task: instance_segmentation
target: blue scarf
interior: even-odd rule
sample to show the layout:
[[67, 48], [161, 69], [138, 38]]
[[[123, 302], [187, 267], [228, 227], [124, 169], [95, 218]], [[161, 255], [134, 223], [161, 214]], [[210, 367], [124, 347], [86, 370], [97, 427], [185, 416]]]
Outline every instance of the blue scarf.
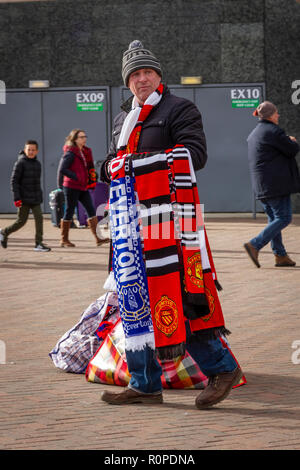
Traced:
[[[117, 288], [121, 319], [125, 335], [125, 349], [130, 350], [143, 350], [146, 344], [155, 350], [154, 333], [151, 314], [147, 278], [143, 257], [134, 190], [134, 179], [124, 172], [124, 168], [115, 174], [116, 178], [112, 180], [110, 188], [110, 216], [113, 251], [113, 259], [112, 264]], [[119, 159], [120, 164], [124, 165], [125, 159]]]

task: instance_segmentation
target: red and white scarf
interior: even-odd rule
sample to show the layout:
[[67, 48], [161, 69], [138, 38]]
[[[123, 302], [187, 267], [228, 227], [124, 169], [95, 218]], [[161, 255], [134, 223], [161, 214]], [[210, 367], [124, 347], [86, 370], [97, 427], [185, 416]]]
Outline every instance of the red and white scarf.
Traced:
[[148, 116], [151, 112], [154, 107], [159, 103], [162, 97], [163, 89], [163, 84], [160, 84], [158, 88], [149, 96], [141, 108], [135, 95], [132, 102], [132, 108], [124, 121], [118, 142], [118, 149], [117, 156], [125, 155], [123, 154], [127, 153], [135, 153], [137, 149], [140, 134], [143, 123]]

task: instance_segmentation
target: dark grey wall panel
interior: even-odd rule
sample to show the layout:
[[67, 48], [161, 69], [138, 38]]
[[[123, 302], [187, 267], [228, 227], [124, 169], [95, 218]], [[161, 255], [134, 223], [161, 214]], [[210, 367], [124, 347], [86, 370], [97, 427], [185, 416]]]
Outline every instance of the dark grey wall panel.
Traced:
[[[62, 155], [65, 138], [73, 128], [81, 128], [88, 134], [87, 144], [92, 150], [95, 163], [104, 159], [106, 155], [110, 138], [110, 109], [109, 90], [105, 88], [77, 88], [79, 89], [65, 90], [61, 89], [41, 92], [20, 91], [11, 91], [7, 93], [6, 105], [0, 105], [0, 138], [1, 142], [0, 157], [0, 212], [5, 213], [15, 212], [10, 190], [10, 176], [19, 151], [24, 148], [24, 142], [29, 139], [37, 140], [39, 144], [39, 151], [38, 158], [42, 164], [42, 178], [41, 183], [44, 195], [44, 201], [43, 208], [45, 212], [49, 212], [49, 192], [57, 187], [57, 169], [59, 161]], [[78, 105], [87, 107], [92, 106], [87, 110], [78, 111]]]
[[[0, 212], [5, 213], [16, 212], [10, 186], [10, 179], [14, 164], [17, 159], [19, 151], [23, 149], [25, 141], [31, 139], [36, 140], [41, 147], [42, 142], [41, 109], [41, 94], [38, 92], [6, 92], [6, 105], [0, 105], [0, 139], [1, 143], [0, 152]], [[43, 155], [42, 148], [40, 148], [38, 157], [43, 166]]]
[[[121, 73], [122, 54], [132, 40], [137, 38], [143, 41], [144, 45], [155, 53], [160, 60], [162, 66], [164, 79], [167, 83], [179, 84], [181, 75], [202, 75], [205, 83], [217, 83], [237, 80], [229, 73], [235, 73], [235, 64], [242, 76], [244, 68], [248, 79], [253, 82], [263, 79], [256, 76], [257, 68], [261, 68], [263, 42], [262, 35], [264, 16], [263, 0], [254, 0], [250, 2], [233, 0], [130, 0], [125, 2], [121, 0], [60, 0], [29, 3], [0, 4], [0, 55], [5, 80], [8, 88], [27, 86], [29, 80], [38, 76], [50, 80], [52, 87], [99, 85], [118, 86], [122, 84]], [[252, 62], [254, 56], [258, 61], [257, 67], [249, 67], [250, 62], [247, 58], [247, 53]], [[238, 81], [246, 81], [246, 77], [241, 77]]]
[[[64, 90], [44, 92], [42, 96], [43, 122], [43, 128], [44, 172], [45, 176], [44, 185], [46, 197], [45, 204], [46, 211], [49, 212], [48, 196], [50, 191], [56, 188], [56, 179], [58, 163], [62, 155], [64, 142], [66, 137], [72, 129], [77, 128], [83, 129], [88, 136], [87, 145], [92, 149], [94, 161], [103, 160], [107, 152], [107, 147], [110, 131], [109, 123], [110, 117], [108, 89], [97, 89], [87, 88], [85, 89]], [[79, 111], [77, 107], [86, 107], [86, 110]]]
[[200, 87], [195, 90], [195, 103], [202, 114], [203, 124], [207, 140], [208, 154], [208, 160], [205, 168], [197, 172], [197, 180], [201, 204], [204, 204], [204, 212], [250, 212], [254, 209], [253, 204], [253, 196], [249, 173], [247, 150], [247, 137], [258, 122], [252, 115], [253, 107], [233, 107], [232, 96], [243, 96], [239, 104], [243, 106], [248, 96], [258, 97], [259, 101], [263, 101], [264, 93], [264, 88], [262, 84], [233, 84], [229, 85]]
[[[236, 83], [225, 85], [205, 85], [201, 87], [190, 87], [170, 86], [171, 92], [179, 96], [190, 100], [195, 103], [202, 115], [204, 130], [206, 135], [208, 151], [208, 161], [204, 169], [197, 172], [197, 180], [200, 197], [200, 201], [204, 206], [204, 212], [250, 212], [255, 211], [254, 199], [251, 186], [248, 163], [246, 139], [257, 123], [257, 119], [252, 116], [253, 109], [251, 100], [257, 101], [256, 105], [264, 99], [265, 93], [264, 84], [252, 84]], [[128, 99], [131, 94], [127, 88], [121, 87], [121, 95], [123, 100]], [[233, 106], [233, 99], [239, 102], [240, 108]], [[245, 100], [250, 107], [245, 107]]]
[[[277, 104], [281, 115], [280, 125], [300, 141], [300, 106], [291, 102], [293, 80], [300, 80], [300, 2], [295, 0], [129, 0], [54, 0], [40, 2], [0, 3], [0, 80], [5, 81], [7, 89], [27, 87], [30, 79], [49, 79], [51, 87], [122, 86], [121, 67], [122, 54], [132, 40], [138, 38], [159, 58], [163, 71], [163, 79], [166, 83], [179, 85], [182, 75], [202, 75], [204, 84], [243, 82], [253, 83], [266, 82], [266, 98]], [[293, 207], [300, 211], [300, 202], [295, 195]]]
[[[291, 99], [293, 91], [292, 84], [295, 80], [300, 80], [300, 2], [295, 0], [265, 0], [265, 71], [266, 91], [268, 99], [278, 105], [280, 116], [280, 124], [286, 131], [290, 135], [294, 135], [300, 143], [300, 104], [294, 104]], [[293, 206], [295, 211], [300, 212], [300, 194], [293, 196]], [[300, 162], [300, 153], [297, 158], [299, 164]]]

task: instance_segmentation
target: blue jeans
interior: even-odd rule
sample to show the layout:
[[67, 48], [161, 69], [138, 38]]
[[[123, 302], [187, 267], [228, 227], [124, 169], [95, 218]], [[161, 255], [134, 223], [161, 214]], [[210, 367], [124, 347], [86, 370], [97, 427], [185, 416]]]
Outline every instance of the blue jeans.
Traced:
[[84, 207], [88, 215], [88, 219], [94, 217], [96, 214], [92, 199], [90, 194], [88, 190], [84, 191], [79, 190], [67, 187], [63, 187], [65, 198], [65, 209], [63, 219], [66, 220], [72, 220], [74, 212], [79, 200]]
[[261, 249], [270, 242], [272, 250], [275, 255], [282, 256], [286, 256], [286, 251], [282, 241], [282, 236], [281, 231], [291, 223], [292, 217], [291, 197], [290, 195], [281, 197], [261, 200], [264, 210], [268, 217], [268, 225], [260, 232], [258, 236], [254, 237], [250, 242], [257, 251]]
[[[205, 340], [194, 342], [189, 342], [191, 335], [188, 321], [186, 322], [187, 344], [186, 349], [199, 366], [202, 372], [209, 377], [221, 372], [232, 372], [237, 366], [236, 362], [233, 358], [228, 349], [223, 347], [221, 341], [217, 338], [209, 340]], [[126, 356], [128, 368], [131, 376], [129, 387], [143, 393], [151, 393], [160, 392], [162, 388], [161, 378], [162, 370], [155, 356], [155, 352], [148, 347], [140, 351], [130, 351], [126, 350]]]

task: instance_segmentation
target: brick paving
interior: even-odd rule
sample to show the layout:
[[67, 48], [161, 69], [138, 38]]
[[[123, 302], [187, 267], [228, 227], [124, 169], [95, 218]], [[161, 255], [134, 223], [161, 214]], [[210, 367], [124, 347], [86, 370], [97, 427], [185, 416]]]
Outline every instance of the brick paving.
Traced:
[[[101, 402], [98, 395], [106, 386], [86, 382], [84, 375], [68, 374], [55, 368], [48, 354], [61, 336], [76, 323], [87, 306], [103, 293], [103, 283], [106, 277], [108, 246], [96, 247], [88, 229], [71, 229], [71, 238], [76, 244], [76, 249], [59, 248], [59, 229], [52, 226], [49, 219], [45, 219], [45, 241], [53, 248], [50, 253], [33, 252], [33, 219], [29, 220], [25, 227], [11, 236], [7, 248], [0, 251], [0, 340], [6, 345], [6, 363], [0, 365], [0, 448], [5, 450], [74, 449], [126, 450], [133, 449], [153, 450], [280, 449], [300, 449], [300, 364], [293, 364], [292, 353], [300, 361], [300, 356], [292, 346], [293, 342], [300, 339], [299, 291], [300, 267], [300, 251], [299, 246], [300, 216], [295, 216], [293, 222], [283, 233], [290, 256], [298, 262], [296, 268], [275, 268], [273, 256], [268, 245], [260, 255], [261, 269], [256, 269], [244, 252], [242, 244], [256, 234], [266, 222], [263, 215], [254, 220], [249, 216], [209, 216], [205, 220], [218, 274], [223, 290], [220, 295], [227, 326], [232, 332], [229, 341], [247, 377], [248, 384], [233, 391], [227, 399], [211, 410], [199, 411], [193, 405], [198, 391], [164, 391], [165, 404], [156, 406], [134, 405], [122, 407], [114, 407]], [[1, 218], [0, 228], [12, 221]]]

